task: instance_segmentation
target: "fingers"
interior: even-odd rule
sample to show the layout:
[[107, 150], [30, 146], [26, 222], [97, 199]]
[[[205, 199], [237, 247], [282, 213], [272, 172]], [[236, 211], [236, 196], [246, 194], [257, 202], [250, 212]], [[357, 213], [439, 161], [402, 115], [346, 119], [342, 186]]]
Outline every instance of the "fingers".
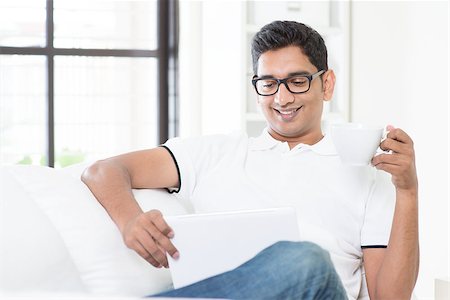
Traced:
[[387, 140], [393, 140], [404, 144], [408, 144], [412, 145], [413, 143], [412, 139], [410, 138], [408, 134], [401, 129], [399, 128], [395, 128], [389, 125], [387, 128], [388, 132], [386, 139]]
[[415, 157], [413, 141], [404, 131], [398, 128], [394, 128], [393, 126], [388, 126], [387, 129], [389, 132], [386, 139], [380, 143], [380, 147], [382, 150], [391, 152], [388, 154], [379, 154], [372, 159], [372, 165], [376, 167], [377, 169], [385, 171], [392, 175], [392, 181], [397, 189], [402, 189], [417, 190], [417, 176], [415, 166]]
[[392, 126], [388, 126], [388, 130], [390, 130], [385, 140], [381, 141], [380, 147], [383, 151], [387, 151], [391, 150], [397, 153], [403, 153], [407, 155], [413, 155], [413, 142], [411, 138], [402, 130], [398, 128], [393, 128]]
[[402, 155], [395, 153], [391, 154], [380, 154], [376, 156], [372, 159], [372, 165], [379, 169], [386, 171], [392, 174], [392, 171], [394, 171], [406, 161], [406, 158], [403, 158]]
[[151, 264], [156, 267], [168, 267], [166, 252], [176, 259], [179, 256], [178, 251], [173, 245], [170, 239], [174, 235], [173, 231], [164, 220], [162, 215], [158, 210], [153, 210], [147, 213], [143, 213], [130, 222], [123, 234], [126, 245], [137, 252], [142, 257]]
[[[140, 243], [144, 248], [148, 254], [150, 256], [158, 262], [160, 266], [168, 267], [168, 262], [165, 253], [164, 248], [160, 246], [159, 242], [154, 236], [159, 235], [155, 231], [154, 226], [148, 225], [144, 233], [139, 240]], [[147, 228], [152, 226], [153, 228]], [[160, 239], [162, 237], [157, 237]]]
[[162, 266], [166, 263], [164, 255], [158, 247], [156, 243], [143, 227], [137, 225], [137, 221], [136, 223], [124, 236], [124, 240], [127, 247], [134, 250], [143, 258], [147, 261], [154, 266], [158, 268]]
[[[380, 165], [380, 164], [402, 166], [404, 167], [409, 165], [414, 162], [415, 156], [414, 152], [413, 143], [411, 139], [405, 132], [400, 129], [394, 129], [393, 131], [389, 132], [388, 137], [380, 144], [380, 148], [384, 151], [389, 151], [392, 153], [386, 154], [380, 154], [376, 156], [372, 159], [372, 165], [384, 168], [386, 167]], [[391, 166], [387, 168], [391, 171]]]
[[152, 234], [153, 238], [161, 245], [162, 245], [165, 250], [169, 253], [169, 255], [176, 259], [179, 255], [178, 251], [174, 246], [170, 240], [174, 235], [173, 231], [168, 225], [159, 211], [156, 212], [160, 214], [158, 216], [153, 219], [153, 223], [155, 226], [156, 231], [155, 234]]
[[154, 266], [158, 268], [161, 268], [162, 266], [157, 260], [152, 257], [152, 256], [145, 248], [140, 242], [136, 241], [136, 246], [135, 244], [134, 250], [142, 257], [147, 261]]
[[401, 129], [399, 128], [393, 128], [391, 125], [390, 127], [387, 137], [404, 143], [412, 143], [412, 141], [408, 134]]
[[176, 259], [178, 256], [178, 250], [174, 246], [170, 240], [169, 236], [173, 236], [173, 232], [171, 228], [167, 225], [159, 211], [150, 211], [148, 217], [142, 220], [143, 224], [142, 224], [145, 229], [147, 233], [148, 238], [143, 239], [144, 244], [143, 245], [147, 251], [149, 251], [152, 256], [165, 267], [168, 267], [166, 252], [170, 255]]

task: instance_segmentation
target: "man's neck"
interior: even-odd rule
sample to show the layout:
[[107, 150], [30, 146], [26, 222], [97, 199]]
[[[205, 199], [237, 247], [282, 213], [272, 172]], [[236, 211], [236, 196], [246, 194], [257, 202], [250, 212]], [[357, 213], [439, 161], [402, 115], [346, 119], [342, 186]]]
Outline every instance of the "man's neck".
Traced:
[[319, 142], [324, 137], [321, 131], [310, 133], [304, 135], [291, 137], [283, 136], [277, 133], [271, 129], [268, 130], [269, 133], [273, 138], [282, 142], [287, 142], [289, 146], [290, 149], [292, 149], [299, 144], [303, 143], [301, 144], [313, 145]]

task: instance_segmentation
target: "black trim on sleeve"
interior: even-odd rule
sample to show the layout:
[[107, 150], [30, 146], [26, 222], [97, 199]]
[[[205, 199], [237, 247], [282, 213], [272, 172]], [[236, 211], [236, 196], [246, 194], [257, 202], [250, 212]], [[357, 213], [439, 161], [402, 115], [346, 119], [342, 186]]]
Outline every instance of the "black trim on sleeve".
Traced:
[[167, 150], [172, 158], [175, 164], [177, 171], [179, 181], [179, 185], [178, 189], [174, 189], [166, 188], [167, 191], [172, 194], [173, 193], [179, 193], [179, 192], [181, 188], [181, 176], [179, 167], [176, 159], [174, 155], [170, 149], [166, 146], [165, 145], [161, 145], [159, 146]]
[[387, 246], [385, 245], [367, 245], [365, 246], [361, 246], [362, 249], [373, 248], [387, 248]]

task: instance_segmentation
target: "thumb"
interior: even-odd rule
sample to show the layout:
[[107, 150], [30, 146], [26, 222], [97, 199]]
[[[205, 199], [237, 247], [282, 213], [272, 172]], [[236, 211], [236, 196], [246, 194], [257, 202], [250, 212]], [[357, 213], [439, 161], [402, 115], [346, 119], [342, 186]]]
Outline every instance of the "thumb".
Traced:
[[392, 125], [387, 125], [386, 128], [387, 131], [390, 131], [395, 129], [396, 128]]

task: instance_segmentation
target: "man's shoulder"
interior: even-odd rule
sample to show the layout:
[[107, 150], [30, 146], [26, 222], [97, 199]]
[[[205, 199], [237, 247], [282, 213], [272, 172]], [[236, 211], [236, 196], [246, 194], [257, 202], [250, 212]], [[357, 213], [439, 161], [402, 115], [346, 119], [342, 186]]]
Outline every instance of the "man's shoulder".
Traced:
[[217, 134], [209, 134], [201, 135], [186, 137], [180, 137], [174, 138], [181, 142], [192, 143], [206, 143], [217, 144], [233, 142], [239, 142], [244, 140], [248, 140], [248, 136], [246, 133], [242, 132], [230, 132], [232, 133], [223, 134], [225, 133]]
[[249, 138], [247, 134], [242, 132], [234, 132], [227, 134], [212, 134], [195, 136], [187, 137], [179, 137], [173, 138], [167, 141], [166, 145], [170, 147], [183, 147], [187, 149], [208, 149], [213, 150], [215, 149], [223, 151], [233, 151], [233, 149], [239, 148], [243, 147], [246, 148], [248, 143]]

